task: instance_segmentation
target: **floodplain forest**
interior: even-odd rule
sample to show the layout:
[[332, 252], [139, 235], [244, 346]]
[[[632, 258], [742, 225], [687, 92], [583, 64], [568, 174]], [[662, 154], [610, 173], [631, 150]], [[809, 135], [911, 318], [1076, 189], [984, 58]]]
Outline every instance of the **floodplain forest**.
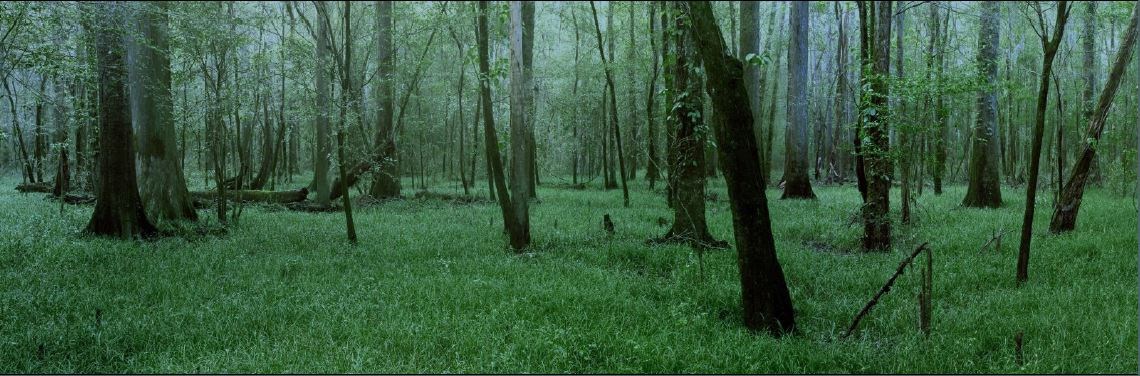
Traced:
[[0, 2], [0, 360], [0, 373], [268, 373], [301, 372], [449, 373], [1137, 373], [1139, 113], [1136, 1], [447, 1], [443, 2], [261, 1]]

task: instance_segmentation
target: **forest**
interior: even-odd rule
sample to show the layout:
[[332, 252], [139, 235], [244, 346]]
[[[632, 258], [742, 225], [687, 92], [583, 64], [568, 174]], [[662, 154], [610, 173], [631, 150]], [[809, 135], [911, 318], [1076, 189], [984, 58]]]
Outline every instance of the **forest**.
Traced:
[[0, 373], [1121, 373], [1138, 373], [1140, 105], [1137, 1], [449, 1], [186, 1], [28, 2], [0, 3]]

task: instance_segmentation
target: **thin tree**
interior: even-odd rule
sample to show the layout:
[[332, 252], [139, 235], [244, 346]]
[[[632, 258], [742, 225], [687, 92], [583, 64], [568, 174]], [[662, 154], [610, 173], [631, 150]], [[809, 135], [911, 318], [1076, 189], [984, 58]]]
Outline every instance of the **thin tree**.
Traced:
[[156, 228], [148, 219], [139, 195], [135, 171], [133, 144], [122, 140], [132, 140], [133, 134], [129, 109], [123, 46], [124, 38], [121, 26], [126, 19], [125, 14], [127, 5], [119, 2], [110, 2], [96, 5], [95, 43], [98, 56], [99, 116], [101, 127], [99, 134], [99, 177], [96, 193], [97, 199], [94, 212], [84, 231], [95, 235], [122, 238], [147, 237], [156, 234]]
[[709, 81], [708, 92], [720, 114], [726, 121], [716, 124], [715, 135], [717, 139], [732, 208], [734, 233], [736, 239], [745, 327], [755, 331], [763, 330], [773, 335], [778, 336], [795, 330], [794, 312], [788, 288], [776, 254], [764, 187], [756, 177], [760, 171], [757, 146], [753, 137], [736, 137], [742, 134], [751, 134], [752, 114], [747, 108], [749, 99], [743, 80], [743, 71], [741, 62], [728, 53], [708, 1], [690, 1], [688, 6], [693, 28], [693, 37], [698, 55], [703, 62]]
[[1067, 1], [1061, 0], [1056, 7], [1056, 17], [1052, 33], [1047, 37], [1048, 27], [1044, 20], [1041, 7], [1039, 2], [1031, 3], [1037, 17], [1037, 23], [1032, 25], [1041, 42], [1043, 53], [1043, 62], [1042, 69], [1039, 79], [1039, 86], [1034, 125], [1028, 184], [1026, 188], [1026, 203], [1021, 232], [1016, 277], [1017, 283], [1021, 284], [1027, 281], [1027, 273], [1038, 179], [1039, 175], [1040, 158], [1049, 90], [1049, 78], [1053, 70], [1053, 62], [1062, 40], [1071, 6]]
[[977, 116], [973, 131], [971, 154], [969, 168], [969, 180], [968, 191], [961, 205], [968, 207], [986, 207], [993, 208], [1000, 207], [1002, 202], [1000, 188], [1000, 143], [997, 127], [997, 115], [996, 86], [989, 84], [997, 81], [996, 60], [999, 34], [998, 23], [999, 3], [995, 1], [986, 1], [981, 3], [981, 11], [977, 58], [977, 65], [981, 74], [980, 78], [985, 84], [979, 89], [977, 103]]
[[516, 219], [511, 197], [507, 190], [502, 161], [497, 147], [498, 143], [494, 122], [493, 110], [490, 88], [489, 43], [488, 39], [489, 31], [487, 21], [488, 1], [479, 1], [476, 21], [477, 39], [479, 59], [479, 73], [481, 112], [484, 128], [486, 156], [490, 167], [492, 177], [508, 235], [511, 247], [518, 252], [527, 248], [530, 242], [529, 233], [522, 228]]
[[651, 69], [650, 78], [647, 88], [646, 110], [647, 140], [647, 167], [646, 178], [649, 182], [649, 188], [654, 189], [656, 181], [660, 178], [659, 164], [661, 163], [657, 149], [657, 125], [655, 115], [657, 111], [655, 102], [656, 84], [659, 70], [658, 59], [658, 50], [656, 38], [655, 24], [657, 20], [657, 2], [651, 1], [649, 5], [649, 16], [648, 23], [649, 31]]
[[[621, 134], [618, 122], [616, 100], [611, 62], [606, 59], [605, 52], [602, 42], [602, 37], [595, 7], [592, 0], [590, 3], [594, 21], [597, 39], [599, 55], [603, 64], [604, 68], [609, 98], [610, 112], [613, 135], [617, 149], [617, 158], [619, 165], [623, 192], [624, 206], [629, 208], [629, 195], [627, 183], [623, 149], [622, 148]], [[614, 24], [610, 23], [606, 26], [612, 30]], [[610, 7], [615, 6], [611, 2]]]

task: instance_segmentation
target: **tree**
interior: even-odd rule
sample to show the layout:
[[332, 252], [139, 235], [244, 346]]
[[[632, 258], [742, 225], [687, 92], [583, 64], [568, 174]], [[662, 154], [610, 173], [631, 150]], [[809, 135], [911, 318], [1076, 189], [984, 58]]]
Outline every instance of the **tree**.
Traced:
[[[512, 169], [510, 187], [515, 221], [515, 225], [528, 244], [530, 235], [528, 204], [533, 188], [533, 172], [531, 134], [529, 130], [531, 122], [530, 101], [532, 82], [531, 71], [527, 65], [526, 50], [530, 46], [525, 43], [524, 38], [526, 13], [530, 13], [532, 20], [534, 3], [530, 1], [510, 1], [510, 8], [510, 102], [511, 160]], [[526, 247], [515, 247], [519, 250]]]
[[949, 130], [948, 123], [948, 115], [946, 111], [944, 98], [942, 94], [944, 58], [944, 53], [946, 41], [946, 36], [942, 35], [940, 23], [939, 9], [940, 3], [936, 1], [930, 4], [929, 32], [931, 36], [929, 47], [927, 64], [929, 77], [930, 71], [934, 71], [933, 83], [936, 89], [929, 100], [933, 102], [934, 129], [932, 147], [934, 148], [931, 172], [933, 183], [934, 195], [941, 195], [944, 171], [947, 155], [946, 134]]
[[659, 241], [688, 243], [699, 250], [703, 248], [725, 246], [724, 242], [714, 239], [708, 229], [705, 212], [705, 198], [704, 193], [706, 177], [702, 168], [705, 162], [704, 148], [707, 131], [698, 125], [703, 121], [700, 86], [695, 83], [692, 77], [698, 74], [699, 61], [694, 61], [693, 42], [685, 14], [680, 11], [678, 3], [669, 3], [674, 25], [672, 32], [666, 31], [673, 43], [672, 54], [672, 63], [671, 86], [668, 90], [674, 94], [672, 103], [666, 103], [671, 113], [667, 119], [673, 129], [668, 156], [668, 183], [673, 212], [673, 223], [669, 230]]
[[998, 21], [999, 3], [995, 1], [986, 1], [981, 4], [981, 12], [977, 58], [980, 80], [984, 83], [978, 92], [977, 105], [977, 116], [973, 131], [971, 154], [969, 166], [969, 181], [968, 190], [962, 205], [968, 207], [986, 207], [995, 208], [1001, 206], [1001, 199], [999, 170], [1000, 166], [1000, 142], [997, 130], [997, 112], [996, 89], [991, 83], [997, 82], [996, 60], [998, 45]]
[[487, 157], [498, 198], [505, 226], [509, 236], [511, 247], [518, 252], [526, 249], [530, 244], [529, 229], [524, 229], [516, 219], [511, 196], [507, 190], [502, 161], [497, 147], [498, 142], [494, 125], [494, 120], [490, 86], [489, 41], [489, 31], [487, 23], [488, 1], [479, 1], [478, 6], [478, 11], [476, 23], [479, 60], [479, 72], [481, 112], [483, 122]]
[[[860, 123], [856, 138], [857, 166], [858, 174], [864, 182], [865, 192], [862, 210], [864, 233], [862, 244], [864, 250], [889, 250], [891, 242], [890, 236], [891, 224], [889, 216], [889, 192], [893, 168], [890, 157], [889, 128], [887, 99], [889, 95], [886, 79], [889, 73], [892, 7], [890, 1], [859, 2], [860, 32], [860, 50], [864, 91], [860, 103]], [[865, 144], [859, 143], [863, 138], [870, 141]]]
[[[761, 95], [762, 85], [760, 76], [761, 67], [757, 64], [753, 64], [749, 60], [760, 55], [759, 36], [759, 3], [755, 1], [745, 1], [740, 4], [740, 40], [739, 50], [747, 63], [744, 67], [744, 80], [749, 99], [749, 107], [753, 120], [752, 128], [755, 135], [762, 126], [759, 122], [761, 118]], [[760, 176], [763, 186], [763, 176]], [[768, 35], [769, 41], [772, 36]]]
[[375, 92], [375, 101], [377, 109], [376, 132], [373, 144], [378, 172], [373, 174], [373, 178], [369, 193], [375, 198], [383, 198], [394, 197], [400, 195], [399, 165], [395, 159], [396, 155], [395, 131], [393, 119], [394, 111], [393, 103], [394, 55], [392, 38], [393, 34], [392, 1], [378, 1], [376, 14], [378, 78], [380, 84]]
[[847, 164], [848, 157], [846, 151], [841, 151], [843, 136], [851, 121], [848, 74], [847, 68], [848, 62], [847, 13], [847, 9], [836, 0], [835, 5], [835, 12], [837, 24], [836, 73], [834, 112], [834, 130], [832, 143], [834, 147], [830, 157], [835, 173], [835, 180], [840, 182], [844, 181], [849, 168]]
[[1084, 190], [1089, 178], [1089, 172], [1098, 148], [1108, 114], [1124, 73], [1132, 56], [1137, 37], [1137, 8], [1133, 8], [1132, 15], [1119, 48], [1115, 56], [1115, 60], [1105, 85], [1099, 97], [1093, 117], [1089, 119], [1086, 133], [1088, 138], [1082, 145], [1081, 152], [1062, 190], [1060, 198], [1053, 213], [1050, 224], [1050, 233], [1061, 233], [1074, 230], [1077, 216], [1083, 197]]
[[[647, 158], [647, 167], [646, 178], [649, 182], [649, 188], [653, 189], [656, 182], [660, 177], [659, 167], [660, 163], [657, 144], [657, 133], [655, 96], [658, 73], [658, 52], [655, 29], [657, 2], [650, 2], [648, 23], [651, 52], [650, 58], [652, 67], [649, 81], [646, 92]], [[577, 31], [576, 33], [576, 55], [577, 60]], [[575, 75], [579, 74], [576, 68]]]
[[133, 138], [126, 86], [125, 61], [123, 51], [123, 32], [120, 28], [123, 23], [126, 5], [117, 1], [96, 5], [96, 50], [98, 54], [98, 79], [100, 97], [99, 170], [96, 205], [90, 221], [84, 231], [99, 236], [125, 238], [148, 237], [156, 233], [155, 227], [148, 219], [139, 195], [135, 171], [135, 162], [132, 142], [122, 142]]
[[[604, 68], [609, 98], [610, 112], [613, 135], [617, 149], [617, 159], [619, 163], [622, 186], [623, 192], [624, 206], [629, 208], [629, 195], [627, 183], [624, 157], [624, 153], [622, 147], [620, 128], [618, 124], [616, 109], [617, 109], [612, 68], [610, 64], [612, 61], [612, 55], [610, 60], [606, 60], [605, 51], [602, 42], [602, 37], [598, 21], [596, 9], [593, 2], [590, 1], [596, 32], [599, 53]], [[613, 29], [613, 23], [609, 22], [607, 27], [611, 30]], [[615, 6], [611, 2], [610, 7]], [[613, 49], [611, 44], [611, 54]]]
[[725, 117], [725, 121], [718, 123], [715, 132], [730, 197], [737, 248], [745, 326], [754, 331], [764, 330], [776, 336], [795, 330], [794, 311], [785, 279], [776, 254], [764, 188], [757, 176], [760, 171], [757, 146], [753, 137], [735, 137], [742, 134], [751, 134], [752, 114], [748, 109], [748, 95], [743, 80], [743, 70], [741, 62], [728, 53], [708, 2], [689, 1], [688, 7], [693, 29], [693, 41], [700, 59], [704, 64], [709, 82], [708, 91], [719, 114]]
[[169, 52], [167, 3], [159, 2], [137, 3], [140, 7], [135, 15], [140, 37], [132, 38], [128, 51], [132, 117], [138, 128], [138, 140], [141, 168], [139, 172], [140, 196], [150, 218], [160, 221], [181, 220], [197, 220], [197, 214], [191, 202], [183, 172], [178, 160], [179, 152], [175, 138], [174, 119], [174, 105], [171, 96], [171, 74]]
[[1063, 0], [1056, 5], [1056, 18], [1051, 36], [1046, 37], [1048, 30], [1043, 18], [1040, 3], [1031, 3], [1037, 15], [1038, 24], [1034, 25], [1034, 30], [1040, 38], [1043, 52], [1042, 70], [1039, 79], [1039, 86], [1030, 158], [1029, 180], [1026, 189], [1026, 202], [1021, 233], [1018, 258], [1016, 279], [1018, 284], [1026, 282], [1036, 195], [1040, 162], [1040, 158], [1049, 90], [1049, 78], [1053, 70], [1053, 62], [1061, 42], [1071, 6]]
[[785, 187], [781, 199], [814, 199], [815, 195], [812, 189], [808, 174], [808, 98], [807, 92], [808, 80], [808, 35], [809, 31], [808, 2], [793, 2], [791, 6], [790, 21], [790, 38], [788, 52], [788, 64], [790, 72], [788, 76], [787, 127], [785, 131], [785, 162], [784, 175]]
[[[316, 52], [315, 50], [316, 67], [314, 75], [316, 95], [315, 105], [317, 113], [314, 121], [315, 137], [315, 143], [313, 159], [314, 169], [313, 181], [309, 185], [316, 194], [315, 201], [319, 206], [329, 206], [331, 199], [329, 176], [330, 159], [329, 124], [330, 87], [328, 70], [331, 60], [329, 55], [328, 36], [330, 32], [327, 20], [323, 17], [317, 17]], [[324, 2], [316, 2], [318, 7], [326, 6]]]

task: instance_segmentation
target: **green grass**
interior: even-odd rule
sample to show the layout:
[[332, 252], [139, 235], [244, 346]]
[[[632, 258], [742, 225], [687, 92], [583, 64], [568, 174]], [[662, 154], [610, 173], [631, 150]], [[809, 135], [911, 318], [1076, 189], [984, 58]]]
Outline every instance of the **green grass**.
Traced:
[[[306, 214], [251, 206], [227, 235], [128, 242], [79, 237], [92, 208], [68, 206], [63, 212], [40, 194], [19, 195], [10, 176], [0, 186], [0, 372], [599, 372], [622, 373], [664, 372], [1043, 373], [1137, 373], [1137, 219], [1135, 201], [1094, 190], [1086, 196], [1075, 234], [1047, 235], [1049, 197], [1039, 202], [1028, 286], [1014, 287], [1017, 236], [1023, 208], [1023, 188], [1002, 187], [1006, 205], [996, 210], [958, 208], [965, 187], [950, 187], [943, 196], [921, 195], [914, 225], [894, 228], [895, 251], [868, 255], [856, 252], [862, 225], [850, 221], [860, 201], [854, 186], [816, 187], [819, 201], [781, 201], [776, 190], [768, 190], [777, 248], [790, 287], [800, 334], [780, 339], [750, 334], [741, 325], [737, 268], [733, 249], [706, 253], [703, 277], [695, 254], [684, 246], [647, 246], [643, 240], [663, 234], [655, 219], [672, 218], [662, 199], [639, 181], [631, 186], [632, 209], [621, 208], [621, 191], [538, 189], [541, 202], [531, 206], [534, 252], [519, 256], [506, 251], [499, 210], [492, 204], [454, 205], [437, 201], [404, 200], [355, 210], [360, 246], [346, 245], [342, 214]], [[906, 253], [927, 240], [935, 252], [933, 335], [926, 340], [917, 332], [919, 270], [909, 269], [848, 340], [837, 339], [856, 313], [893, 272]], [[711, 233], [731, 242], [731, 219], [722, 182], [717, 181], [720, 201], [708, 204]], [[977, 250], [998, 227], [1009, 230], [1000, 253]], [[1024, 367], [1015, 366], [1013, 338], [1017, 331], [1025, 332]], [[613, 215], [618, 235], [607, 240], [599, 223], [604, 212]], [[891, 204], [897, 216], [898, 191]]]

